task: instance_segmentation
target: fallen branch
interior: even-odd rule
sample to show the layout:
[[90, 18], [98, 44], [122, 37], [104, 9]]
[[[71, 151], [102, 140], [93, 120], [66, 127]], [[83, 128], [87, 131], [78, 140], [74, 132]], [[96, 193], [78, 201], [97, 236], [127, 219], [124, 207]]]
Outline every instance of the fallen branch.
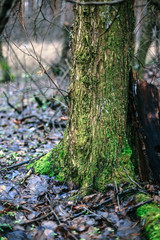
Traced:
[[125, 211], [128, 213], [133, 211], [139, 207], [144, 205], [153, 201], [154, 199], [153, 198], [146, 201], [142, 202], [141, 202], [133, 206], [127, 207], [129, 208]]
[[31, 118], [35, 117], [36, 118], [41, 122], [45, 124], [47, 122], [45, 121], [36, 115], [35, 114], [33, 115], [29, 115], [24, 117], [20, 119], [17, 120], [20, 120], [22, 122], [29, 118]]
[[43, 154], [39, 156], [39, 157], [31, 159], [29, 159], [23, 162], [16, 164], [14, 164], [8, 167], [2, 169], [6, 170], [10, 170], [14, 168], [16, 168], [25, 164], [30, 163], [28, 162], [33, 162], [39, 159], [46, 154]]
[[40, 221], [48, 217], [53, 215], [53, 213], [51, 212], [41, 217], [30, 220], [29, 220], [25, 222], [19, 223], [19, 225], [24, 225], [29, 224], [35, 222]]
[[112, 198], [110, 198], [100, 203], [93, 207], [95, 209], [100, 207], [104, 205], [105, 204], [107, 204], [112, 201]]
[[81, 208], [89, 212], [97, 217], [99, 217], [103, 220], [107, 222], [107, 224], [114, 228], [114, 229], [118, 229], [117, 228], [112, 221], [111, 221], [105, 217], [104, 218], [101, 214], [97, 214], [85, 207], [83, 207]]
[[130, 180], [131, 181], [141, 189], [143, 189], [142, 186], [141, 186], [131, 178], [127, 172], [126, 168], [124, 167], [125, 172], [127, 176]]
[[55, 217], [59, 225], [61, 224], [61, 222], [58, 217], [53, 208], [52, 205], [51, 201], [47, 195], [46, 194], [46, 198], [48, 202], [50, 205], [49, 206], [51, 210], [51, 211]]
[[10, 200], [6, 199], [8, 200], [4, 199], [1, 199], [0, 202], [2, 202], [2, 205], [4, 203], [9, 205], [13, 208], [17, 210], [20, 209], [22, 209], [31, 213], [33, 212], [33, 209], [31, 209], [22, 205], [22, 204], [15, 203], [15, 201], [14, 200]]

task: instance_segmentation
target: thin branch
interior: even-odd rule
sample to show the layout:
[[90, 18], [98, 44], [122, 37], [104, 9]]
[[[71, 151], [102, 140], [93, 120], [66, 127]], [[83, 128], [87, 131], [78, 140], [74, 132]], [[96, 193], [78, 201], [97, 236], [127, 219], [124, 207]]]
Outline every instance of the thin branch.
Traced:
[[9, 170], [14, 169], [25, 164], [27, 164], [31, 162], [33, 162], [37, 160], [38, 160], [46, 154], [41, 154], [41, 155], [35, 158], [31, 159], [29, 159], [20, 163], [16, 164], [14, 164], [8, 167], [4, 167], [3, 169], [5, 170]]
[[152, 198], [146, 201], [142, 202], [141, 202], [133, 206], [127, 207], [129, 208], [125, 211], [128, 213], [133, 211], [141, 206], [142, 206], [151, 202], [155, 200]]
[[117, 196], [117, 202], [119, 210], [120, 212], [120, 202], [118, 192], [118, 188], [116, 180], [114, 180], [115, 184], [115, 188]]
[[48, 217], [54, 215], [52, 214], [54, 213], [50, 212], [46, 214], [41, 217], [40, 217], [30, 220], [20, 223], [18, 224], [21, 225], [25, 225], [39, 221], [40, 221]]
[[67, 2], [74, 3], [80, 5], [96, 5], [100, 6], [105, 5], [115, 5], [123, 2], [126, 0], [118, 0], [107, 2], [82, 2], [71, 0], [66, 0]]
[[61, 224], [61, 222], [59, 218], [58, 217], [58, 216], [54, 210], [52, 206], [52, 201], [51, 203], [50, 197], [47, 196], [47, 193], [46, 196], [45, 196], [47, 200], [50, 205], [49, 206], [51, 210], [51, 211], [55, 217], [59, 225]]
[[15, 13], [17, 17], [18, 20], [22, 26], [25, 33], [32, 47], [33, 52], [35, 55], [34, 59], [36, 60], [39, 65], [39, 66], [43, 73], [47, 76], [57, 89], [59, 92], [63, 97], [65, 101], [65, 102], [67, 106], [67, 103], [65, 97], [65, 96], [57, 84], [51, 77], [47, 72], [46, 68], [45, 68], [38, 57], [37, 53], [33, 44], [29, 35], [25, 26], [18, 17], [19, 16]]
[[[135, 58], [136, 58], [140, 65], [145, 69], [149, 69], [150, 71], [150, 67], [148, 67], [144, 66], [142, 62], [140, 60], [135, 54], [134, 57]], [[155, 67], [159, 67], [160, 63], [160, 62], [156, 62], [158, 63], [154, 62], [156, 63]]]
[[116, 229], [118, 228], [114, 225], [113, 221], [112, 221], [106, 217], [102, 216], [101, 214], [97, 214], [89, 209], [85, 207], [83, 207], [81, 208], [89, 212], [94, 215], [94, 216], [99, 217], [108, 223], [108, 225], [109, 225], [115, 229]]
[[141, 186], [131, 178], [127, 172], [126, 168], [124, 166], [124, 170], [128, 178], [136, 185], [141, 189], [143, 189], [142, 186]]
[[8, 105], [12, 108], [19, 114], [21, 114], [22, 111], [17, 108], [10, 103], [9, 98], [5, 92], [2, 93], [5, 95], [7, 102]]
[[[4, 36], [5, 39], [7, 43], [10, 47], [12, 51], [15, 56], [15, 57], [20, 65], [24, 71], [29, 77], [31, 80], [39, 90], [42, 95], [42, 97], [43, 95], [45, 99], [47, 99], [45, 95], [41, 89], [39, 85], [35, 79], [34, 81], [34, 78], [32, 76], [27, 70], [21, 62], [14, 50], [7, 37]], [[13, 44], [15, 43], [13, 42], [12, 42]], [[19, 49], [20, 51], [22, 50], [20, 49]], [[26, 53], [25, 53], [25, 54], [29, 55]], [[33, 55], [32, 57], [34, 58]]]
[[117, 12], [115, 17], [114, 18], [111, 23], [104, 32], [99, 35], [98, 37], [100, 37], [106, 33], [108, 30], [109, 32], [109, 30], [112, 26], [115, 21], [119, 16], [118, 14], [119, 14], [120, 7]]

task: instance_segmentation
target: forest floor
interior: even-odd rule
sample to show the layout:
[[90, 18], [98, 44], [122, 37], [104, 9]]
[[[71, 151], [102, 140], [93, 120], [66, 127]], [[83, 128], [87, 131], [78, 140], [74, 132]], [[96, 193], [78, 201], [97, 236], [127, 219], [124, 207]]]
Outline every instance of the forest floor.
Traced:
[[[134, 200], [135, 194], [139, 190], [136, 185], [130, 188], [130, 180], [125, 185], [125, 191], [123, 185], [119, 188], [115, 185], [110, 184], [106, 186], [106, 193], [103, 194], [95, 191], [89, 195], [82, 198], [79, 193], [79, 189], [73, 190], [72, 185], [59, 182], [53, 177], [35, 174], [33, 169], [27, 170], [26, 165], [48, 152], [62, 139], [66, 125], [67, 115], [65, 107], [57, 100], [53, 100], [50, 102], [42, 101], [41, 103], [40, 98], [36, 99], [28, 89], [29, 83], [20, 81], [17, 83], [5, 84], [1, 84], [0, 89], [0, 239], [17, 240], [44, 240], [57, 239], [61, 240], [66, 239], [82, 240], [95, 239], [135, 240], [146, 239], [139, 221], [135, 214], [137, 206]], [[23, 85], [23, 91], [20, 91], [20, 85]], [[70, 196], [76, 196], [74, 201]]]

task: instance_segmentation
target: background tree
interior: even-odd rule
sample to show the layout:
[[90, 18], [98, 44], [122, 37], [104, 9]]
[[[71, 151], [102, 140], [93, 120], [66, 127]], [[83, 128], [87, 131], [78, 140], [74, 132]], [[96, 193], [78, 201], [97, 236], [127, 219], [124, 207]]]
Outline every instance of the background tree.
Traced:
[[6, 60], [3, 55], [2, 46], [2, 39], [1, 35], [9, 19], [10, 14], [14, 7], [15, 7], [19, 0], [2, 0], [0, 4], [0, 62], [2, 73], [2, 81], [9, 81], [11, 79], [11, 75], [10, 72], [9, 67]]
[[5, 26], [9, 19], [10, 14], [12, 10], [16, 5], [19, 1], [20, 0], [3, 0], [2, 2], [1, 0], [0, 11], [0, 35], [1, 35], [5, 27]]
[[[147, 58], [146, 60], [147, 55], [149, 55], [149, 59], [150, 63], [154, 63], [158, 61], [160, 52], [159, 41], [159, 35], [160, 25], [159, 20], [160, 6], [160, 2], [156, 0], [153, 0], [149, 1], [146, 0], [142, 1], [137, 1], [137, 7], [136, 12], [139, 16], [137, 19], [137, 23], [136, 34], [138, 31], [137, 43], [138, 41], [138, 49], [136, 53], [136, 62], [135, 69], [140, 71], [139, 72], [139, 76], [140, 74], [143, 80], [143, 71], [145, 66], [148, 62], [146, 62]], [[149, 50], [152, 44], [154, 43], [155, 45], [155, 55], [150, 49], [150, 53]], [[140, 11], [140, 14], [138, 14], [138, 11]], [[140, 27], [140, 31], [138, 30]]]

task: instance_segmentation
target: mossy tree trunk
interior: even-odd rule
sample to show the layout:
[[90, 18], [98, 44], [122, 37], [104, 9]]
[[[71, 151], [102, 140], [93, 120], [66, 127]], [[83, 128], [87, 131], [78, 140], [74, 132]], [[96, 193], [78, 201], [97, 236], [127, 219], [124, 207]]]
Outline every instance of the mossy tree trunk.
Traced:
[[[128, 142], [127, 135], [127, 117], [128, 95], [129, 71], [132, 58], [133, 34], [134, 23], [133, 4], [134, 0], [129, 0], [114, 6], [82, 6], [76, 5], [75, 10], [72, 47], [72, 66], [71, 81], [69, 91], [69, 118], [63, 141], [57, 147], [59, 154], [57, 159], [61, 162], [57, 179], [62, 179], [70, 175], [74, 183], [82, 187], [92, 184], [94, 188], [101, 190], [105, 188], [106, 183], [112, 181], [123, 182], [126, 177], [124, 166], [133, 178], [133, 166], [130, 160], [131, 152]], [[55, 162], [55, 152], [53, 149], [53, 154], [49, 154], [48, 159], [52, 157]]]
[[127, 135], [127, 127], [126, 123], [127, 117], [128, 95], [128, 90], [129, 70], [132, 57], [133, 33], [134, 20], [133, 9], [133, 0], [114, 6], [97, 7], [93, 6], [76, 6], [75, 11], [72, 48], [73, 59], [72, 60], [72, 70], [69, 94], [70, 103], [69, 108], [69, 118], [67, 130], [64, 137], [64, 152], [61, 163], [72, 173], [73, 181], [83, 186], [93, 183], [95, 188], [99, 189], [104, 187], [106, 182], [116, 179], [120, 177], [121, 182], [126, 175], [122, 166], [126, 167], [130, 173], [132, 166], [129, 162], [131, 151], [128, 144]]

